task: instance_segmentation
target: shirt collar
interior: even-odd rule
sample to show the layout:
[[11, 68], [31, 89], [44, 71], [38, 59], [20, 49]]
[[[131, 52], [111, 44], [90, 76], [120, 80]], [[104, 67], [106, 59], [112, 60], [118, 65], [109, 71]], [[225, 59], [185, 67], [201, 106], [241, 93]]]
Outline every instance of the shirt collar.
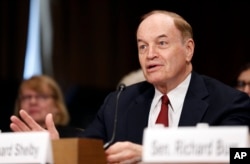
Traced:
[[[187, 78], [183, 81], [175, 88], [168, 93], [167, 94], [168, 97], [170, 102], [170, 105], [173, 110], [174, 111], [178, 109], [181, 109], [184, 102], [184, 101], [188, 88], [191, 78], [191, 73], [186, 77]], [[162, 94], [160, 91], [155, 88], [155, 94], [154, 99], [155, 101], [153, 102], [155, 105], [160, 101]]]

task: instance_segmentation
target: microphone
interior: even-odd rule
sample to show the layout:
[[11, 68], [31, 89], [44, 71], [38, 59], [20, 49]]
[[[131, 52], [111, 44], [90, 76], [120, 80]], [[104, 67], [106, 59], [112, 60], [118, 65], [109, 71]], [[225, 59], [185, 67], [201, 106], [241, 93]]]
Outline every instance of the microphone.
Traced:
[[111, 138], [109, 142], [108, 140], [108, 142], [104, 144], [103, 148], [106, 150], [113, 142], [115, 138], [116, 133], [117, 119], [118, 115], [117, 117], [118, 113], [117, 115], [118, 111], [118, 107], [119, 99], [121, 93], [126, 87], [126, 85], [122, 83], [120, 84], [119, 84], [118, 88], [118, 92], [116, 96], [116, 102], [115, 111], [113, 129], [112, 137]]

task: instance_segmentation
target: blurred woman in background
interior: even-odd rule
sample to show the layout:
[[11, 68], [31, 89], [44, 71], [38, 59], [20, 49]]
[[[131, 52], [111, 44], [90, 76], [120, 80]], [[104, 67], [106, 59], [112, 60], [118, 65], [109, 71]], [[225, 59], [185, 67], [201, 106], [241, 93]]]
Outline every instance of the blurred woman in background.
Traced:
[[247, 63], [241, 67], [238, 73], [237, 78], [236, 87], [237, 89], [242, 91], [246, 93], [250, 96], [250, 63]]
[[56, 127], [58, 130], [59, 134], [62, 138], [67, 137], [76, 137], [79, 131], [82, 131], [82, 129], [70, 127], [68, 125], [70, 117], [67, 109], [65, 103], [62, 91], [56, 81], [52, 78], [46, 75], [37, 75], [22, 81], [18, 92], [18, 96], [16, 100], [14, 114], [19, 116], [19, 110], [24, 109], [37, 123], [43, 127], [45, 127], [45, 117], [48, 113], [52, 113]]

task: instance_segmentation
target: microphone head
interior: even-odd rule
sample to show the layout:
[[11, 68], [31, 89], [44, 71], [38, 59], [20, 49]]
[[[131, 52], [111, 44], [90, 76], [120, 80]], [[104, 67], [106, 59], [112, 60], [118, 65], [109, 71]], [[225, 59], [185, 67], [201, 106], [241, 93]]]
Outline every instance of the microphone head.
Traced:
[[123, 91], [126, 87], [127, 86], [123, 83], [121, 83], [122, 84], [119, 84], [117, 89], [119, 90], [117, 91]]

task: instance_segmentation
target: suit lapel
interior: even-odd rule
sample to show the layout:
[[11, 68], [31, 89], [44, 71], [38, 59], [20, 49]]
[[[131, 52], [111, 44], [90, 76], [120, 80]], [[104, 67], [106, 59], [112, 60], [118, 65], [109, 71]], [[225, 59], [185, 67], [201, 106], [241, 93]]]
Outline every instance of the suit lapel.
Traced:
[[129, 108], [128, 113], [128, 126], [127, 124], [128, 132], [128, 137], [130, 138], [134, 138], [132, 137], [137, 136], [136, 138], [137, 138], [139, 142], [142, 138], [144, 128], [147, 127], [148, 123], [148, 120], [149, 112], [151, 104], [154, 94], [154, 88], [152, 87], [150, 87], [142, 93], [137, 96]]
[[209, 96], [207, 89], [203, 80], [199, 75], [194, 72], [193, 71], [190, 83], [184, 103], [179, 123], [179, 126], [195, 126], [197, 123], [202, 121], [203, 116], [205, 113], [208, 107], [208, 102], [207, 104], [206, 100]]

